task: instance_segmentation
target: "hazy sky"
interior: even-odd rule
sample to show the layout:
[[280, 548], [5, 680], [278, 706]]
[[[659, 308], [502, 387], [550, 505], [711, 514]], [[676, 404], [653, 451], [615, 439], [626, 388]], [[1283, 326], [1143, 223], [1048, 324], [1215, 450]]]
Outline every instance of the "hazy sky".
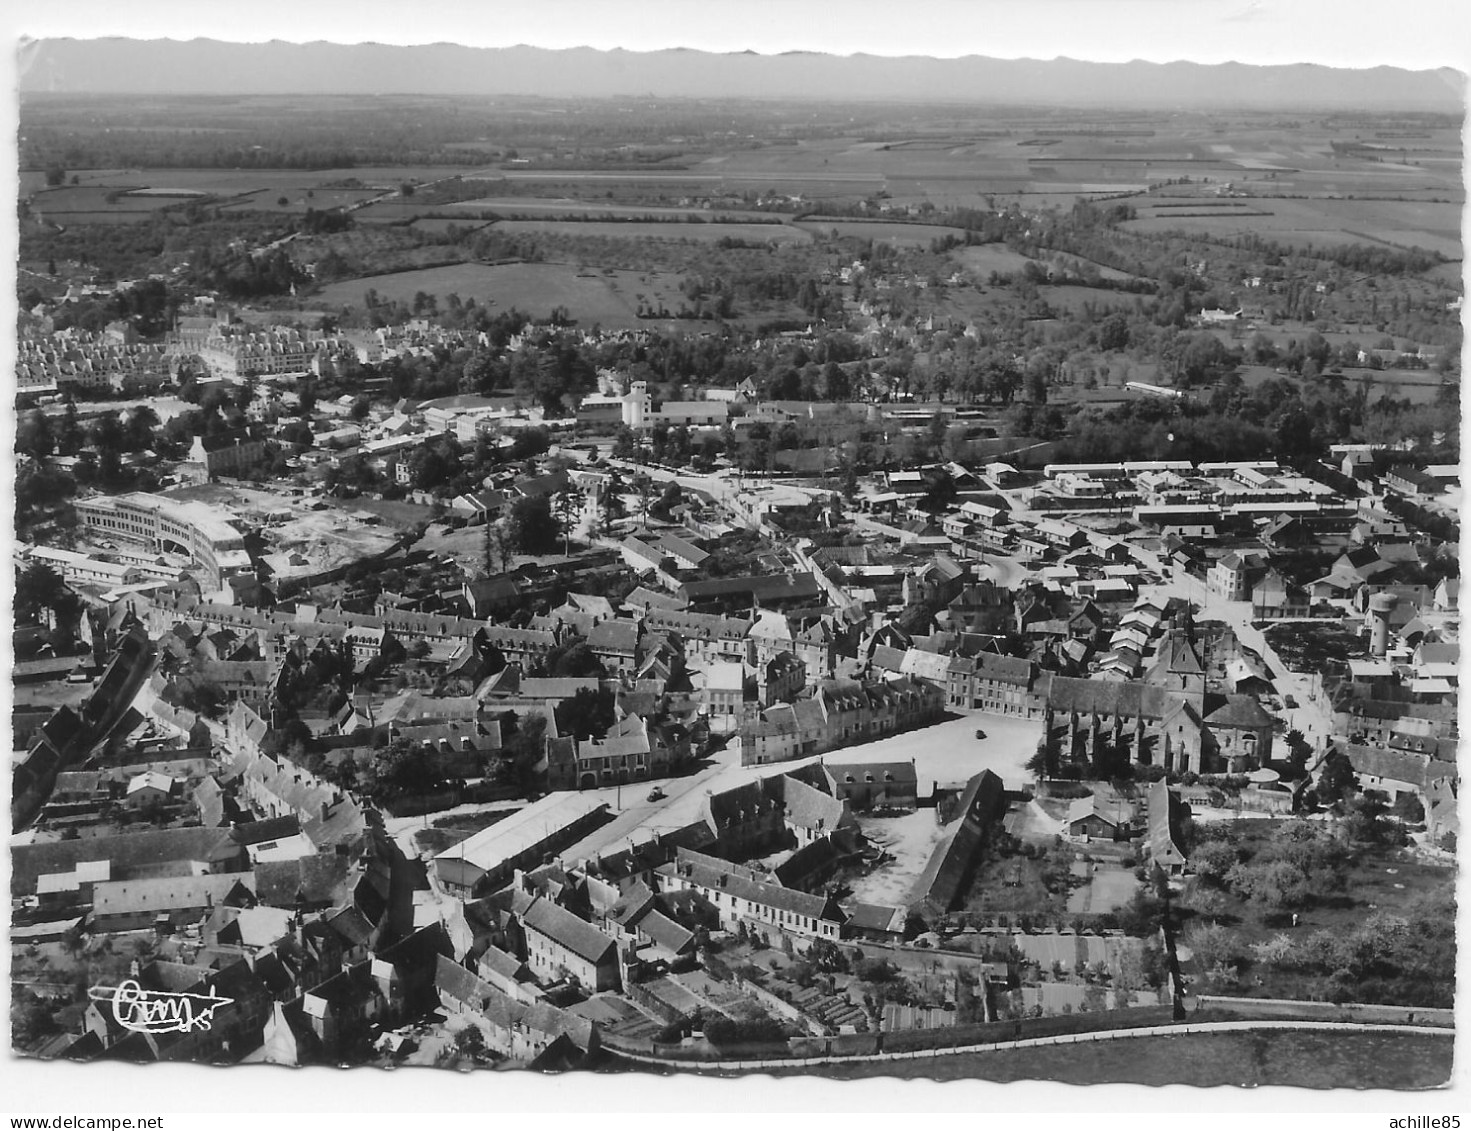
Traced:
[[283, 39], [423, 43], [443, 40], [491, 47], [523, 43], [547, 47], [589, 46], [640, 49], [683, 46], [711, 50], [820, 50], [849, 53], [1070, 57], [1106, 61], [1191, 59], [1202, 62], [1317, 63], [1354, 66], [1465, 67], [1471, 54], [1471, 4], [1456, 0], [958, 0], [843, 0], [822, 4], [801, 0], [751, 0], [708, 3], [696, 0], [551, 0], [515, 4], [454, 0], [422, 6], [381, 0], [308, 4], [295, 0], [253, 0], [247, 5], [200, 4], [198, 0], [139, 3], [70, 0], [56, 4], [4, 5], [1, 17], [14, 35], [206, 36], [231, 40]]

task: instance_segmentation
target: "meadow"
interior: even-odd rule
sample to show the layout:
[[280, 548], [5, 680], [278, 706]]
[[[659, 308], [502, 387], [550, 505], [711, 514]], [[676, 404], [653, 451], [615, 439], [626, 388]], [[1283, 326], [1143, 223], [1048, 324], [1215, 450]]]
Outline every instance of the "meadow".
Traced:
[[801, 244], [811, 242], [811, 234], [796, 227], [780, 224], [735, 224], [692, 222], [652, 221], [507, 220], [496, 223], [495, 230], [510, 236], [522, 234], [549, 234], [622, 239], [640, 239], [670, 241], [694, 241], [713, 243], [723, 239], [736, 240], [751, 244]]
[[372, 276], [329, 284], [313, 300], [330, 306], [361, 305], [366, 292], [373, 289], [381, 298], [410, 304], [418, 291], [436, 295], [442, 303], [450, 293], [465, 299], [472, 297], [480, 304], [503, 310], [513, 308], [535, 317], [546, 317], [557, 307], [565, 308], [572, 318], [585, 325], [600, 324], [607, 328], [625, 328], [645, 324], [636, 316], [640, 298], [675, 309], [684, 301], [677, 288], [678, 278], [631, 272], [593, 273], [562, 263], [520, 263], [497, 265], [468, 263]]

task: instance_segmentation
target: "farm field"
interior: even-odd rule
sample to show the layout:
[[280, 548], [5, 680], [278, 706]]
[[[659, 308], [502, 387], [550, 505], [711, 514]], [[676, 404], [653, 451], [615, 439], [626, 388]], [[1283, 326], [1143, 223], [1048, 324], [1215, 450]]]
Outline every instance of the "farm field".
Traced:
[[427, 217], [413, 220], [408, 226], [411, 230], [443, 234], [455, 228], [462, 234], [479, 230], [487, 226], [489, 222], [473, 218], [458, 219], [441, 217]]
[[288, 213], [299, 213], [310, 207], [319, 210], [351, 206], [380, 195], [382, 189], [330, 189], [283, 185], [279, 191], [264, 189], [251, 190], [244, 199], [226, 206], [222, 210], [228, 213], [258, 211]]
[[716, 241], [723, 239], [741, 240], [750, 243], [798, 244], [811, 242], [811, 234], [795, 227], [779, 224], [750, 224], [619, 221], [507, 220], [496, 223], [495, 230], [511, 235], [526, 233], [560, 234], [595, 238]]
[[[129, 213], [126, 218], [139, 218], [168, 205], [182, 204], [193, 193], [226, 199], [243, 197], [224, 206], [226, 212], [255, 211], [303, 212], [308, 206], [320, 209], [354, 204], [396, 189], [405, 181], [430, 181], [444, 177], [445, 169], [432, 167], [366, 168], [311, 170], [273, 169], [152, 169], [76, 170], [79, 184], [45, 188], [43, 172], [21, 173], [21, 197], [35, 193], [34, 206], [47, 216], [70, 213], [73, 223], [109, 222], [99, 218]], [[133, 192], [108, 203], [105, 197], [116, 192]], [[284, 195], [287, 205], [276, 203]]]
[[494, 196], [440, 206], [447, 209], [490, 210], [507, 219], [523, 217], [527, 218], [581, 216], [592, 218], [693, 218], [705, 222], [771, 221], [771, 214], [755, 211], [689, 208], [592, 202], [568, 198], [550, 198]]
[[656, 306], [661, 301], [676, 308], [682, 300], [676, 275], [665, 277], [629, 272], [591, 274], [572, 265], [550, 263], [493, 265], [468, 263], [372, 276], [330, 284], [316, 296], [319, 301], [332, 306], [361, 305], [367, 290], [375, 290], [382, 299], [411, 303], [416, 292], [432, 293], [442, 300], [450, 294], [507, 310], [513, 307], [534, 317], [547, 317], [555, 307], [565, 307], [573, 318], [585, 324], [601, 323], [604, 327], [630, 327], [646, 324], [636, 317], [640, 295]]
[[1419, 201], [1273, 199], [1265, 197], [1242, 200], [1202, 200], [1194, 202], [1148, 200], [1137, 202], [1138, 218], [1121, 225], [1126, 230], [1156, 232], [1174, 229], [1223, 237], [1252, 234], [1300, 246], [1307, 243], [1330, 246], [1358, 243], [1405, 247], [1418, 246], [1458, 260], [1462, 255], [1459, 204]]
[[924, 247], [941, 238], [963, 234], [957, 229], [949, 226], [896, 222], [831, 219], [816, 217], [799, 221], [794, 226], [811, 232], [820, 237], [835, 233], [840, 237], [868, 239], [895, 245]]

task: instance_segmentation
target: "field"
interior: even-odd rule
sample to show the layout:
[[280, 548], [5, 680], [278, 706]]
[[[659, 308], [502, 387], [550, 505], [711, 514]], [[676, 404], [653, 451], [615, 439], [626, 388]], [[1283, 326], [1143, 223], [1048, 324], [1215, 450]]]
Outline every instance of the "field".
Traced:
[[[33, 207], [46, 217], [62, 224], [130, 222], [143, 219], [162, 208], [184, 204], [192, 196], [206, 196], [226, 202], [225, 213], [252, 211], [303, 213], [309, 206], [318, 210], [355, 204], [397, 189], [405, 180], [426, 181], [444, 177], [445, 170], [431, 167], [375, 168], [308, 170], [181, 169], [157, 170], [76, 170], [78, 184], [47, 188], [42, 173], [29, 172], [21, 174], [21, 196], [34, 192]], [[108, 195], [130, 193], [108, 202]], [[277, 203], [284, 196], [287, 204]]]
[[818, 217], [804, 220], [795, 225], [821, 237], [836, 233], [838, 237], [874, 240], [894, 245], [927, 247], [937, 239], [962, 234], [954, 227], [901, 222], [828, 219]]
[[382, 299], [410, 303], [417, 292], [433, 293], [442, 301], [450, 294], [502, 309], [515, 308], [534, 317], [547, 317], [555, 307], [565, 307], [579, 323], [617, 329], [645, 324], [636, 317], [640, 297], [675, 308], [683, 301], [674, 278], [628, 272], [593, 274], [570, 265], [545, 263], [491, 265], [468, 263], [361, 278], [335, 283], [321, 289], [318, 300], [332, 306], [361, 304], [367, 290], [375, 290]]
[[1030, 262], [1036, 261], [999, 243], [953, 249], [950, 253], [964, 268], [978, 275], [984, 280], [993, 272], [1005, 275], [1018, 273]]
[[487, 226], [490, 222], [468, 217], [461, 219], [433, 217], [415, 219], [408, 226], [412, 231], [439, 234], [446, 234], [453, 228], [463, 234], [479, 230]]
[[[1344, 381], [1354, 386], [1369, 384], [1371, 401], [1387, 395], [1419, 405], [1433, 404], [1439, 396], [1442, 383], [1441, 376], [1433, 371], [1421, 370], [1399, 370], [1345, 369], [1342, 374]], [[1265, 366], [1245, 366], [1239, 371], [1244, 383], [1249, 389], [1270, 380], [1286, 380], [1300, 384], [1300, 379], [1290, 374], [1279, 374], [1273, 368]]]
[[[1162, 1086], [1185, 1083], [1198, 1087], [1281, 1087], [1379, 1089], [1428, 1089], [1442, 1086], [1450, 1080], [1455, 1041], [1447, 1035], [1276, 1029], [1259, 1031], [1136, 1037], [888, 1062], [873, 1061], [823, 1068], [824, 1077], [842, 1080], [889, 1076], [906, 1079], [1019, 1081], [1047, 1080], [1070, 1084], [1123, 1083]], [[1198, 1093], [1180, 1096], [1187, 1103], [1199, 1102]]]
[[568, 217], [650, 219], [692, 219], [702, 222], [770, 221], [770, 214], [753, 211], [714, 209], [708, 211], [696, 208], [606, 203], [569, 198], [509, 197], [485, 197], [438, 207], [447, 209], [488, 210], [503, 218], [564, 218]]
[[1406, 248], [1416, 246], [1456, 259], [1461, 258], [1460, 204], [1424, 201], [1315, 199], [1311, 200], [1263, 198], [1241, 199], [1206, 198], [1189, 201], [1156, 198], [1134, 201], [1139, 218], [1124, 223], [1124, 229], [1146, 232], [1177, 230], [1202, 233], [1222, 239], [1250, 233], [1291, 245], [1337, 246], [1355, 243]]
[[512, 236], [520, 234], [552, 234], [599, 238], [715, 242], [722, 239], [738, 240], [749, 244], [795, 244], [811, 242], [811, 234], [796, 227], [780, 224], [735, 224], [696, 222], [652, 221], [507, 220], [495, 224], [496, 231]]

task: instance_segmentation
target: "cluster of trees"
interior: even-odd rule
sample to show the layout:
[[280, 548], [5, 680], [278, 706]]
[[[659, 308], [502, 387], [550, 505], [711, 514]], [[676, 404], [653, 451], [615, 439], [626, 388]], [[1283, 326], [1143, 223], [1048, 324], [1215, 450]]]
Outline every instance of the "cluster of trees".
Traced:
[[1349, 929], [1322, 929], [1299, 937], [1284, 932], [1247, 945], [1240, 934], [1220, 923], [1197, 923], [1186, 933], [1185, 940], [1203, 969], [1230, 985], [1248, 965], [1290, 979], [1291, 992], [1298, 996], [1341, 1003], [1351, 1001], [1445, 1008], [1453, 1006], [1455, 978], [1455, 906], [1449, 892], [1424, 894], [1399, 912], [1372, 910]]
[[1324, 826], [1301, 820], [1284, 823], [1265, 845], [1249, 844], [1240, 837], [1232, 822], [1204, 822], [1193, 825], [1196, 842], [1190, 860], [1201, 883], [1217, 890], [1223, 890], [1269, 911], [1300, 910], [1322, 900], [1335, 898], [1345, 890], [1350, 850]]
[[12, 609], [17, 624], [36, 624], [50, 622], [56, 626], [57, 637], [70, 641], [82, 613], [81, 601], [65, 584], [60, 575], [43, 563], [36, 563], [16, 570]]

